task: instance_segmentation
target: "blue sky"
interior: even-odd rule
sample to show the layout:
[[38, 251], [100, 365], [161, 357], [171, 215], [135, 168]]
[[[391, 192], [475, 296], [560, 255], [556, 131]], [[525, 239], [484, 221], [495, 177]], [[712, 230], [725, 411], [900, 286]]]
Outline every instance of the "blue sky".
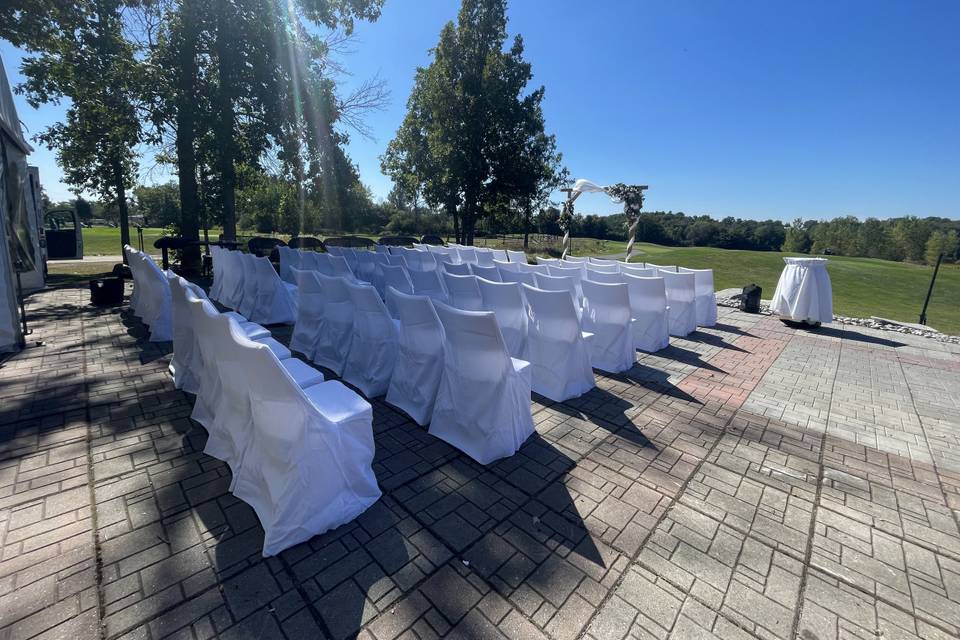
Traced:
[[[619, 181], [650, 185], [645, 208], [757, 218], [930, 215], [960, 218], [960, 37], [960, 1], [851, 2], [623, 1], [512, 0], [509, 9], [509, 33], [523, 35], [535, 85], [546, 85], [544, 108], [549, 131], [555, 134], [572, 175], [604, 184]], [[416, 66], [426, 65], [443, 23], [454, 18], [459, 4], [453, 0], [387, 0], [378, 22], [358, 25], [353, 51], [342, 60], [353, 74], [343, 80], [344, 89], [378, 74], [392, 91], [390, 107], [368, 118], [375, 140], [354, 134], [348, 151], [376, 196], [385, 197], [391, 181], [380, 173], [378, 158], [401, 122]], [[53, 198], [68, 197], [50, 152], [39, 149], [32, 159]], [[35, 113], [18, 96], [17, 107], [31, 134], [60, 117], [62, 109], [46, 107]], [[620, 210], [601, 195], [587, 195], [578, 200], [578, 211], [608, 213]], [[1, 42], [0, 53], [15, 84], [20, 54]]]

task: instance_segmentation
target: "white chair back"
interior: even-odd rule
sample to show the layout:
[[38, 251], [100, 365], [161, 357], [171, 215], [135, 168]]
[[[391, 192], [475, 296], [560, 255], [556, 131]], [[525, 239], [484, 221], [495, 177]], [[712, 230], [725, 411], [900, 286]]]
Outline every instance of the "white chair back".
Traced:
[[469, 264], [473, 276], [474, 275], [489, 280], [489, 281], [500, 282], [501, 280], [497, 266], [480, 266], [476, 264]]
[[713, 269], [693, 269], [678, 267], [679, 273], [692, 273], [695, 278], [695, 300], [697, 323], [700, 326], [710, 327], [715, 325], [717, 320], [717, 308], [713, 273]]
[[485, 248], [477, 248], [475, 250], [477, 258], [477, 265], [488, 267], [493, 267], [494, 254], [493, 250]]
[[682, 337], [696, 330], [695, 283], [695, 276], [691, 273], [678, 273], [674, 271], [659, 269], [658, 274], [664, 279], [668, 306], [668, 322], [670, 334]]
[[483, 303], [477, 282], [477, 278], [472, 275], [466, 275], [462, 276], [445, 273], [443, 275], [443, 282], [448, 295], [450, 305], [462, 310], [473, 311], [479, 311], [483, 309]]
[[445, 273], [447, 274], [464, 276], [468, 275], [472, 275], [470, 270], [469, 263], [459, 263], [453, 264], [444, 262], [442, 266]]
[[531, 272], [524, 272], [505, 269], [500, 269], [499, 271], [502, 282], [511, 282], [523, 284], [527, 284], [531, 286], [535, 286], [535, 274]]
[[366, 284], [347, 283], [347, 288], [353, 307], [353, 326], [351, 344], [344, 368], [343, 379], [363, 392], [368, 399], [386, 394], [396, 361], [399, 337], [397, 328], [375, 288]]
[[[591, 357], [593, 366], [598, 369], [613, 373], [621, 372], [632, 368], [635, 360], [631, 322], [632, 314], [628, 286], [620, 282], [607, 284], [587, 280], [582, 283], [583, 293], [582, 326], [584, 330], [594, 334], [591, 344]], [[619, 278], [619, 274], [604, 274], [615, 275]]]
[[524, 263], [525, 264], [528, 262], [526, 254], [524, 251], [506, 250], [506, 253], [510, 262]]
[[636, 348], [649, 352], [655, 352], [669, 345], [669, 335], [667, 319], [667, 301], [664, 279], [660, 277], [640, 277], [621, 272], [622, 281], [628, 286], [633, 323], [634, 343]]
[[426, 296], [434, 300], [446, 302], [448, 298], [442, 282], [440, 272], [433, 270], [431, 271], [411, 271], [407, 274], [410, 278], [413, 288], [414, 294], [418, 296]]
[[[394, 309], [400, 325], [399, 348], [396, 364], [386, 397], [386, 402], [403, 410], [421, 426], [430, 422], [443, 369], [444, 332], [430, 299], [425, 296], [410, 296], [388, 287], [386, 293], [388, 306]], [[427, 272], [435, 276], [435, 272]]]
[[348, 279], [341, 277], [333, 277], [317, 273], [324, 294], [323, 319], [318, 333], [319, 337], [314, 352], [313, 360], [318, 364], [332, 370], [338, 375], [342, 375], [344, 365], [350, 348], [353, 325], [353, 305], [347, 287]]
[[477, 255], [476, 250], [472, 247], [457, 247], [457, 252], [462, 263], [477, 263]]
[[623, 282], [619, 272], [601, 272], [588, 268], [586, 271], [586, 279], [592, 282], [610, 284], [617, 284]]
[[297, 318], [289, 345], [291, 349], [304, 354], [308, 359], [312, 360], [315, 352], [323, 317], [323, 309], [325, 297], [323, 287], [317, 271], [303, 270], [291, 267], [291, 274], [295, 279], [298, 289], [298, 309]]
[[520, 283], [504, 283], [492, 281], [482, 278], [478, 278], [478, 285], [485, 310], [494, 312], [504, 341], [511, 356], [522, 359], [525, 347], [527, 331], [527, 315]]

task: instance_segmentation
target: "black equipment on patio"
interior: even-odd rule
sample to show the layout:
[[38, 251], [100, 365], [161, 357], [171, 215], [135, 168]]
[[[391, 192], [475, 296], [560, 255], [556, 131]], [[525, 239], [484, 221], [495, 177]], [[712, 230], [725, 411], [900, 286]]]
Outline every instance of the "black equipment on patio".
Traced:
[[762, 292], [762, 288], [754, 283], [751, 283], [743, 288], [741, 293], [737, 297], [740, 302], [739, 310], [750, 313], [759, 313], [760, 309], [760, 304]]
[[124, 282], [122, 278], [118, 277], [107, 277], [91, 280], [89, 283], [91, 294], [91, 304], [99, 306], [122, 304], [123, 301], [124, 287]]

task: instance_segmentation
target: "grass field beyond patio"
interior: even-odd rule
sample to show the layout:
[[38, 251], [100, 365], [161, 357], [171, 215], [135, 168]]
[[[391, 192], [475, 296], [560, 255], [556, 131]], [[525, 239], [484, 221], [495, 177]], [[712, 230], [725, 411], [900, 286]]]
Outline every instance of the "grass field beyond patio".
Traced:
[[[879, 316], [902, 321], [917, 322], [932, 273], [932, 267], [873, 259], [832, 256], [828, 268], [833, 286], [835, 313], [858, 317]], [[762, 286], [764, 298], [771, 298], [783, 265], [783, 256], [799, 254], [729, 250], [699, 247], [669, 247], [640, 242], [635, 248], [642, 253], [633, 260], [650, 261], [659, 264], [714, 269], [717, 290], [754, 283]], [[941, 268], [927, 313], [928, 324], [946, 333], [960, 334], [960, 265], [944, 264]], [[118, 255], [120, 251], [118, 228], [97, 227], [83, 229], [85, 255]], [[573, 242], [573, 253], [580, 255], [622, 255], [626, 245], [622, 242], [575, 238]], [[90, 276], [109, 271], [113, 265], [64, 265], [51, 262], [49, 266], [50, 273], [62, 276]], [[156, 239], [165, 234], [162, 228], [144, 228], [144, 247], [151, 247]], [[478, 239], [477, 246], [497, 247], [501, 244], [496, 240]], [[131, 241], [136, 244], [136, 230], [132, 230]]]

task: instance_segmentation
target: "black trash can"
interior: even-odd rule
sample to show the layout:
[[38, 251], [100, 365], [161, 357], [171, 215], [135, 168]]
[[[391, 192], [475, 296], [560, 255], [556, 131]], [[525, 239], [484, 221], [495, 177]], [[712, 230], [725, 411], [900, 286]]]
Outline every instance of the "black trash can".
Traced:
[[98, 306], [114, 305], [123, 303], [124, 285], [124, 280], [115, 276], [91, 280], [89, 283], [91, 294], [91, 303]]
[[762, 288], [755, 284], [749, 284], [743, 288], [739, 297], [740, 303], [740, 310], [749, 313], [759, 313], [762, 290]]

